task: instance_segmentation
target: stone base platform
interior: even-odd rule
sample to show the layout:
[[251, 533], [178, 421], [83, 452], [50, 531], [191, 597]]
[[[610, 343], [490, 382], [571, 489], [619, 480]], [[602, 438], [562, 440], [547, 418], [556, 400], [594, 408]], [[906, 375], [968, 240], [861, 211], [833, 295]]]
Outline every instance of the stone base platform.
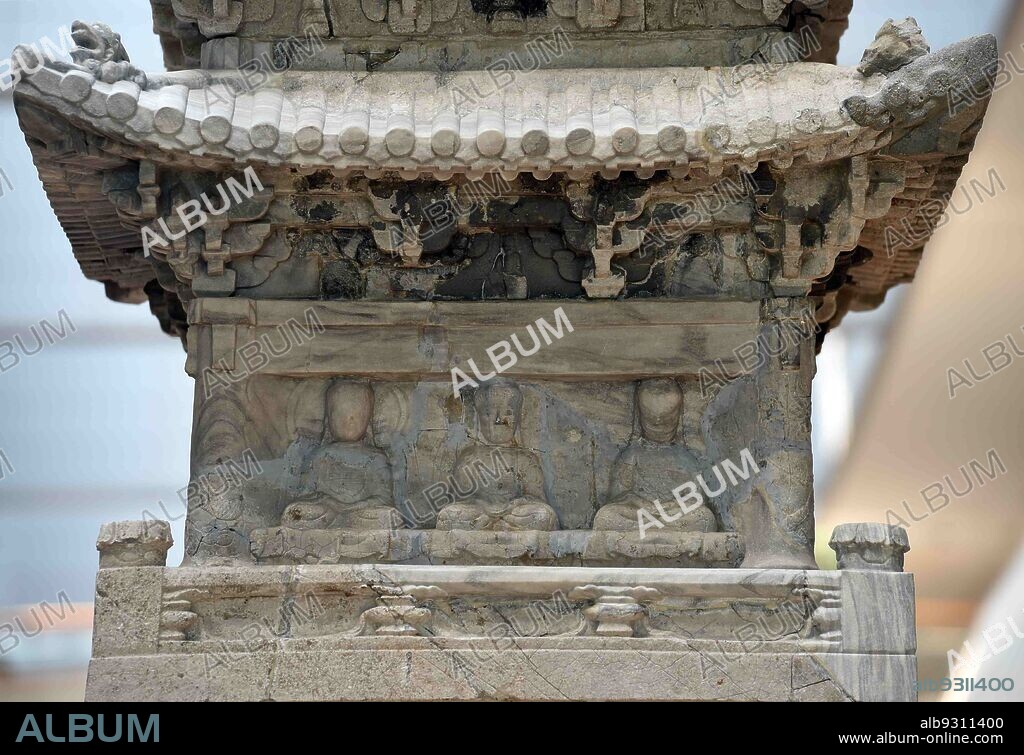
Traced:
[[639, 532], [576, 530], [540, 531], [396, 530], [304, 530], [276, 527], [252, 532], [251, 552], [259, 564], [313, 564], [368, 563], [532, 565], [572, 566], [737, 567], [743, 556], [742, 542], [736, 532], [692, 532], [654, 531], [641, 538]]
[[910, 574], [879, 571], [833, 571], [392, 565], [202, 567], [125, 566], [102, 568], [98, 574], [94, 645], [87, 690], [89, 701], [234, 700], [913, 700], [916, 675], [913, 582]]

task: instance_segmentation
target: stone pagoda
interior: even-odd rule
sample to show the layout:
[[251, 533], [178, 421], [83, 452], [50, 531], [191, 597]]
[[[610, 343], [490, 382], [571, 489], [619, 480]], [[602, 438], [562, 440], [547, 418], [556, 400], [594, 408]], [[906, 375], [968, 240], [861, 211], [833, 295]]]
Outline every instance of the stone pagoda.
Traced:
[[170, 526], [158, 521], [111, 522], [100, 534], [94, 641], [87, 695], [90, 700], [592, 699], [599, 700], [915, 700], [914, 579], [903, 572], [906, 532], [879, 524], [845, 524], [832, 535], [839, 570], [818, 570], [815, 558], [809, 400], [817, 348], [848, 311], [875, 307], [891, 286], [909, 281], [971, 150], [993, 87], [995, 39], [979, 36], [932, 53], [914, 19], [886, 23], [855, 69], [834, 64], [849, 0], [151, 0], [167, 72], [141, 72], [108, 25], [76, 22], [71, 63], [20, 46], [14, 103], [41, 180], [84, 273], [118, 302], [148, 303], [164, 332], [182, 339], [195, 389], [185, 560], [167, 568]]

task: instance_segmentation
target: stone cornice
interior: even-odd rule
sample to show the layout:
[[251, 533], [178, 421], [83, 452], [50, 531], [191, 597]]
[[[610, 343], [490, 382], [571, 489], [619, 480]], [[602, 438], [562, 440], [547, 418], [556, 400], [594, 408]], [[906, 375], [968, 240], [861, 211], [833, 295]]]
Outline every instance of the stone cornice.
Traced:
[[[29, 60], [16, 88], [16, 103], [42, 179], [88, 276], [105, 281], [113, 299], [140, 301], [146, 266], [131, 238], [156, 209], [139, 200], [155, 187], [138, 166], [225, 174], [248, 164], [273, 175], [328, 169], [341, 180], [402, 180], [500, 177], [507, 180], [565, 178], [568, 194], [591, 202], [594, 180], [663, 178], [704, 187], [722, 177], [768, 169], [778, 186], [759, 218], [739, 219], [782, 264], [769, 275], [776, 292], [806, 292], [813, 282], [821, 321], [834, 326], [846, 310], [877, 304], [887, 288], [911, 278], [930, 229], [915, 229], [912, 247], [893, 250], [885, 244], [886, 233], [917, 205], [945, 203], [972, 145], [991, 92], [990, 73], [997, 56], [993, 37], [972, 38], [931, 54], [913, 21], [886, 25], [857, 69], [814, 63], [708, 68], [596, 69], [521, 72], [507, 82], [489, 72], [463, 71], [443, 78], [424, 72], [287, 72], [270, 76], [253, 90], [237, 71], [190, 71], [148, 75], [132, 66], [109, 28], [76, 24], [75, 63]], [[587, 295], [617, 296], [623, 285], [608, 269], [613, 257], [636, 251], [645, 233], [576, 214], [581, 221], [598, 223], [596, 240], [583, 245], [598, 265]], [[230, 279], [217, 277], [260, 245], [219, 244], [199, 237], [187, 260], [204, 259], [210, 270], [197, 273], [176, 256], [178, 283], [194, 281], [230, 292]], [[423, 245], [389, 245], [390, 229], [406, 217], [389, 194], [374, 205], [381, 222], [371, 223], [377, 248], [413, 267], [428, 263]], [[837, 185], [830, 175], [845, 183], [843, 210], [820, 218], [819, 201]], [[258, 265], [264, 277], [288, 249], [277, 243]], [[635, 221], [648, 198], [614, 221]], [[86, 200], [96, 206], [84, 217], [74, 208]], [[804, 238], [804, 227], [821, 229], [818, 239]], [[246, 275], [247, 286], [259, 285], [259, 276]]]
[[[858, 125], [843, 103], [877, 101], [888, 90], [885, 76], [863, 77], [855, 71], [822, 64], [794, 64], [776, 68], [605, 70], [591, 72], [584, 80], [573, 71], [538, 71], [521, 77], [523, 82], [500, 91], [490, 73], [459, 72], [440, 87], [432, 74], [403, 72], [358, 75], [342, 73], [287, 73], [255, 91], [236, 94], [235, 87], [218, 81], [218, 72], [192, 72], [150, 77], [145, 89], [132, 80], [104, 82], [82, 67], [54, 62], [22, 80], [17, 94], [106, 136], [155, 149], [271, 165], [319, 166], [373, 174], [397, 170], [403, 178], [532, 173], [539, 179], [560, 171], [576, 177], [599, 173], [610, 178], [622, 171], [684, 170], [699, 165], [715, 176], [731, 165], [753, 170], [764, 160], [785, 166], [795, 159], [824, 162], [875, 151], [886, 144], [892, 132], [919, 114], [915, 112]], [[921, 83], [927, 115], [946, 107], [946, 89], [924, 89], [931, 81]], [[958, 72], [946, 72], [942, 81], [955, 81]]]

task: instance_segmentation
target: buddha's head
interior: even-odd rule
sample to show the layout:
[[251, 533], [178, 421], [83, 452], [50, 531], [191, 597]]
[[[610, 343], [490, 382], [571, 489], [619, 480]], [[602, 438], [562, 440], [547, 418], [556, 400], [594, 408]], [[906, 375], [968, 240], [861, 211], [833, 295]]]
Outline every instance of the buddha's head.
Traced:
[[655, 442], [666, 443], [673, 441], [676, 435], [683, 403], [682, 391], [674, 380], [667, 378], [643, 380], [637, 388], [637, 400], [641, 429], [644, 438]]
[[357, 441], [365, 437], [373, 411], [374, 395], [372, 387], [367, 383], [348, 381], [336, 381], [328, 388], [326, 396], [326, 420], [330, 434], [335, 441], [350, 442]]
[[518, 426], [522, 404], [522, 393], [518, 386], [509, 381], [501, 379], [486, 383], [477, 390], [474, 399], [478, 425], [484, 440], [490, 444], [503, 446], [512, 445]]

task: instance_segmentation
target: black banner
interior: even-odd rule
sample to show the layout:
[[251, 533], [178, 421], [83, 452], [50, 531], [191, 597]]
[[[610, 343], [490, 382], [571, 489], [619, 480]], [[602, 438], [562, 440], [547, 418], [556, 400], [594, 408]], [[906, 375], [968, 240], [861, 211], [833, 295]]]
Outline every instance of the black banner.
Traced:
[[[500, 739], [508, 740], [544, 731], [562, 731], [565, 743], [580, 735], [584, 741], [603, 729], [601, 722], [606, 713], [595, 711], [566, 711], [565, 706], [582, 707], [583, 703], [532, 703], [526, 716], [520, 706], [514, 713], [502, 706], [480, 706], [457, 712], [438, 707], [460, 703], [297, 703], [270, 706], [258, 703], [174, 703], [152, 704], [110, 703], [11, 703], [0, 705], [0, 739], [6, 752], [23, 745], [57, 747], [128, 745], [139, 747], [171, 745], [190, 748], [223, 745], [306, 751], [320, 741], [341, 747], [390, 731], [400, 736], [387, 747], [398, 745], [414, 731], [416, 736], [446, 740], [416, 745], [447, 747], [458, 734], [451, 723], [460, 718], [470, 724], [465, 733], [470, 737], [492, 717], [496, 725], [509, 727], [511, 714], [516, 722]], [[1020, 746], [1019, 719], [1007, 703], [925, 704], [744, 703], [729, 705], [714, 703], [633, 703], [619, 713], [614, 728], [622, 733], [631, 728], [704, 741], [719, 737], [729, 750], [744, 744], [765, 746], [775, 737], [796, 737], [798, 747], [894, 744], [967, 744]], [[688, 721], [680, 729], [680, 715]]]

